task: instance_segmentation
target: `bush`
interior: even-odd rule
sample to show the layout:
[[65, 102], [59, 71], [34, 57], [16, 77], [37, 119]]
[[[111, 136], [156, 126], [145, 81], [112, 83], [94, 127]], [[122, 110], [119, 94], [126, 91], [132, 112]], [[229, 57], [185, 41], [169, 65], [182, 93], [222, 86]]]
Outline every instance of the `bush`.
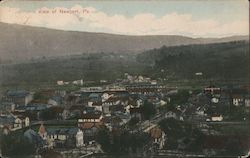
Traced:
[[35, 145], [30, 142], [26, 137], [22, 136], [18, 136], [15, 134], [11, 134], [7, 135], [1, 136], [1, 150], [3, 155], [6, 156], [26, 156], [31, 155], [35, 153]]

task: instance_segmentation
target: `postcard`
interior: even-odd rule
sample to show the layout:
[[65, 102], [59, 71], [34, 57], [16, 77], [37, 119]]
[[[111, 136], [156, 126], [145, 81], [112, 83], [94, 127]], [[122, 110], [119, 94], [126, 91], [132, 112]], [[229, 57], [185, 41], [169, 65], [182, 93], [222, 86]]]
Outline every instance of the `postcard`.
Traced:
[[139, 0], [135, 1], [127, 0], [85, 0], [81, 1], [71, 0], [5, 0], [0, 2], [0, 157], [37, 158], [89, 157], [93, 158], [134, 157], [250, 157], [250, 112], [249, 21], [249, 2], [245, 0], [219, 0], [215, 1], [199, 0]]

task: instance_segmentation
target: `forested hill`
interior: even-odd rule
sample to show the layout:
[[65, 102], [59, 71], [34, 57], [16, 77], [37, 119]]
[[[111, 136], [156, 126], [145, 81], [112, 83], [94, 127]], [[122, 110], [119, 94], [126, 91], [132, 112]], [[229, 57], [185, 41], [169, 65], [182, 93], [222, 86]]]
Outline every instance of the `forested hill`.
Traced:
[[[249, 45], [248, 47], [249, 42], [243, 41], [236, 42], [215, 44], [195, 45], [167, 47], [164, 46], [159, 49], [153, 49], [140, 54], [127, 53], [127, 54], [108, 53], [84, 54], [73, 56], [69, 56], [64, 58], [44, 59], [27, 63], [8, 65], [0, 65], [0, 85], [35, 85], [51, 83], [55, 84], [57, 80], [71, 81], [81, 79], [85, 81], [98, 81], [102, 79], [109, 80], [113, 80], [124, 77], [124, 73], [128, 73], [134, 75], [141, 75], [151, 77], [154, 79], [161, 78], [167, 81], [183, 81], [183, 79], [203, 79], [208, 80], [212, 79], [219, 80], [242, 79], [246, 79], [249, 71], [248, 65], [249, 61]], [[202, 72], [203, 76], [196, 76], [195, 72]]]
[[188, 79], [193, 79], [198, 77], [194, 74], [198, 72], [203, 72], [203, 75], [199, 77], [210, 79], [247, 79], [248, 74], [249, 70], [249, 41], [236, 41], [232, 42], [215, 44], [193, 45], [181, 46], [168, 47], [164, 46], [159, 49], [150, 50], [138, 55], [137, 60], [140, 62], [151, 64], [152, 68], [151, 73], [158, 77], [178, 77]]

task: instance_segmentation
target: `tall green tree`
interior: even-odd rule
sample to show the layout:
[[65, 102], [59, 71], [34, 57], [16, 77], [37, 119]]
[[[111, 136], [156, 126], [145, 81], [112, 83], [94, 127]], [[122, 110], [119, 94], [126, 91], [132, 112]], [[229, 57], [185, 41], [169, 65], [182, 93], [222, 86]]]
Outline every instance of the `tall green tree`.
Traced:
[[151, 103], [147, 101], [145, 101], [143, 105], [141, 107], [141, 111], [144, 118], [144, 119], [149, 120], [154, 114], [155, 116], [156, 111], [155, 106]]

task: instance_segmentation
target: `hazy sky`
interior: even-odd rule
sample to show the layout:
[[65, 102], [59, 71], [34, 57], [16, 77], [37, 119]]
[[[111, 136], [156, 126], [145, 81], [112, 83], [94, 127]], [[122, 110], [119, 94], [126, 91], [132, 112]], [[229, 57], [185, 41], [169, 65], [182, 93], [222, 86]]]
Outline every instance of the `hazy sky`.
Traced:
[[249, 12], [248, 14], [249, 4], [247, 0], [190, 0], [160, 1], [74, 1], [22, 1], [11, 1], [1, 2], [0, 9], [0, 20], [1, 22], [35, 26], [67, 30], [71, 30], [95, 32], [102, 32], [119, 34], [140, 35], [182, 35], [196, 37], [219, 37], [235, 35], [249, 35]]

